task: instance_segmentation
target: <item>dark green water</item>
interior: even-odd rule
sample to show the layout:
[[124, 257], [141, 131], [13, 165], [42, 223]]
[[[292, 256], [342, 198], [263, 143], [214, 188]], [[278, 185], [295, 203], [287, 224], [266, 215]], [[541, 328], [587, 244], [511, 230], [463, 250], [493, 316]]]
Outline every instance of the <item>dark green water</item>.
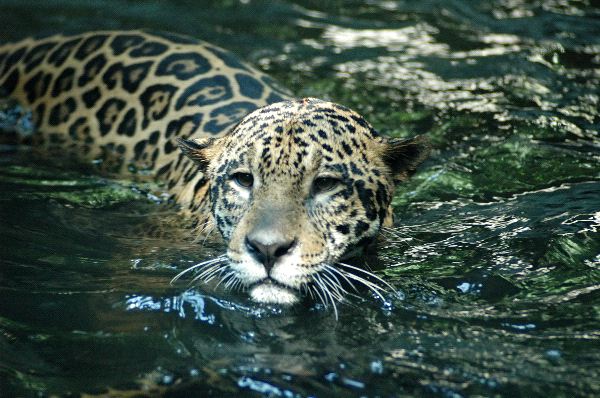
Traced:
[[243, 297], [205, 287], [189, 290], [168, 283], [178, 270], [219, 253], [220, 248], [166, 239], [136, 238], [130, 231], [147, 219], [175, 214], [152, 201], [156, 188], [109, 180], [23, 160], [26, 156], [2, 155], [0, 163], [0, 396], [39, 396], [101, 392], [108, 386], [125, 390], [144, 375], [166, 387], [171, 396], [266, 396], [279, 397], [388, 396], [600, 396], [600, 8], [595, 0], [409, 1], [204, 1], [0, 1], [0, 41], [31, 35], [96, 29], [148, 27], [192, 35], [226, 47], [270, 74], [299, 95], [331, 99], [357, 109], [381, 131], [393, 135], [428, 134], [435, 146], [433, 154], [412, 181], [397, 191], [398, 227], [387, 235], [379, 257], [387, 267], [380, 272], [401, 292], [383, 304], [367, 294], [340, 307], [337, 322], [331, 310], [316, 307], [284, 310], [255, 307]]

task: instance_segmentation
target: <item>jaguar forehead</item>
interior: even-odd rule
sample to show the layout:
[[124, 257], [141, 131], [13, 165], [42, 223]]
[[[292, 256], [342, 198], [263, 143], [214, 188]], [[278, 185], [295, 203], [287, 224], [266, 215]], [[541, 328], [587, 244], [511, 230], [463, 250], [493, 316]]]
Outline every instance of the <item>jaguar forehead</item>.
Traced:
[[[228, 143], [219, 161], [221, 169], [230, 169], [237, 160], [240, 165], [244, 164], [263, 178], [268, 177], [282, 177], [287, 179], [304, 175], [312, 172], [320, 167], [323, 156], [320, 150], [321, 146], [317, 143], [309, 141], [307, 133], [302, 130], [297, 129], [295, 123], [290, 124], [283, 120], [262, 125], [258, 127], [242, 125], [237, 132], [228, 138]], [[233, 152], [237, 155], [233, 158], [229, 152]], [[287, 128], [282, 128], [285, 123]]]

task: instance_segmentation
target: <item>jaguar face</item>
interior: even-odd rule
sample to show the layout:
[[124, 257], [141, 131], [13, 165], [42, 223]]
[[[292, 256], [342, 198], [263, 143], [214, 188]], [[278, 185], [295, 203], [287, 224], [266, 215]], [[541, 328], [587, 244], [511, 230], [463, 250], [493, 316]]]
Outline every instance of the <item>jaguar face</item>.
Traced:
[[279, 102], [248, 114], [228, 135], [220, 138], [180, 142], [182, 150], [199, 165], [209, 180], [209, 191], [213, 221], [228, 244], [226, 260], [218, 269], [228, 286], [238, 286], [247, 290], [254, 301], [265, 303], [294, 304], [304, 295], [310, 295], [326, 303], [341, 300], [344, 292], [344, 282], [360, 282], [360, 276], [341, 261], [347, 254], [371, 245], [382, 225], [391, 223], [392, 213], [390, 205], [396, 183], [408, 177], [425, 155], [426, 149], [423, 139], [391, 140], [378, 135], [364, 119], [354, 112], [339, 105], [314, 99]]

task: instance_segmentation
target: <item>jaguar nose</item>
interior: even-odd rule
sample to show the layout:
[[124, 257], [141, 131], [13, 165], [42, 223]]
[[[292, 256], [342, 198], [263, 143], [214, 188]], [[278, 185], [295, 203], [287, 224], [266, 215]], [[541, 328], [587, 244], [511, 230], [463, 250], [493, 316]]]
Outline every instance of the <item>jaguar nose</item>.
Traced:
[[279, 258], [289, 253], [296, 244], [296, 239], [287, 239], [283, 236], [279, 236], [272, 234], [257, 233], [259, 234], [250, 234], [246, 237], [245, 242], [248, 252], [265, 267], [268, 274]]

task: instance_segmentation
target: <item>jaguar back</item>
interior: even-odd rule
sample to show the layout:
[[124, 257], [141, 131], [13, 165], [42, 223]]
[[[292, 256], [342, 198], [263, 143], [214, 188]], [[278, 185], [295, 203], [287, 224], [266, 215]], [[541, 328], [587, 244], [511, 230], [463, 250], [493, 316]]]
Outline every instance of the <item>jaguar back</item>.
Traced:
[[241, 62], [224, 50], [213, 45], [187, 37], [141, 31], [121, 32], [106, 31], [69, 36], [59, 35], [41, 39], [29, 39], [0, 46], [0, 98], [12, 98], [31, 113], [36, 132], [31, 139], [36, 147], [46, 151], [104, 163], [110, 172], [142, 171], [166, 179], [172, 188], [189, 168], [190, 164], [177, 149], [175, 139], [222, 135], [253, 109], [288, 98], [284, 91], [276, 88], [269, 77]]

